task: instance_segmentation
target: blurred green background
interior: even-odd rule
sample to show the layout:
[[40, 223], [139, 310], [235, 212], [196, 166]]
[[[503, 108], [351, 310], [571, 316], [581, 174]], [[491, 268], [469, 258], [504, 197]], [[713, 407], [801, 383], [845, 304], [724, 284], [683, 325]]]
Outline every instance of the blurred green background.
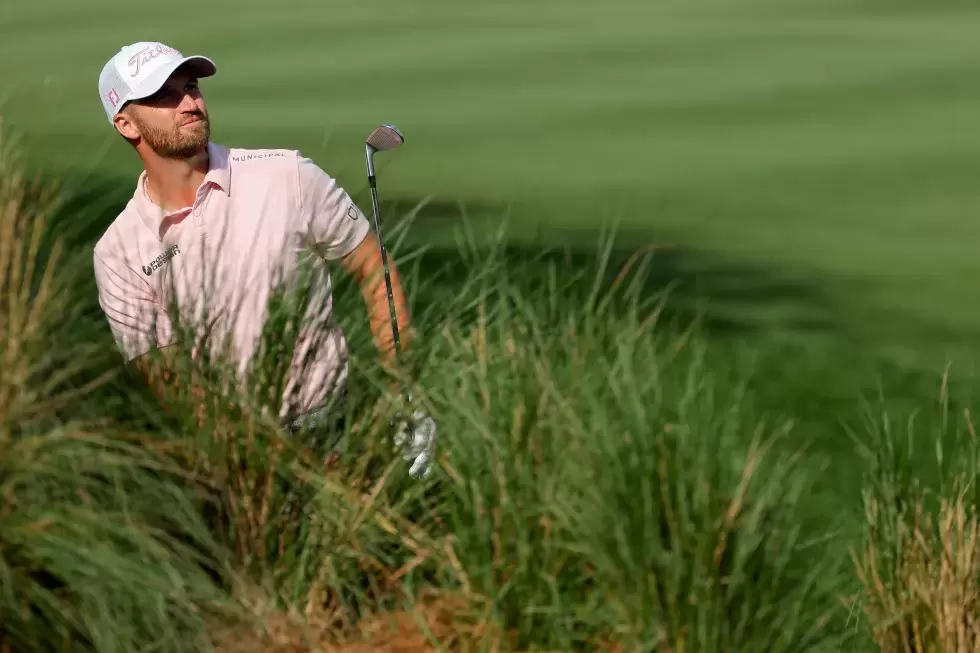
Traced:
[[154, 39], [216, 59], [220, 74], [204, 83], [216, 141], [242, 147], [296, 147], [317, 160], [368, 208], [361, 142], [377, 123], [394, 122], [406, 133], [406, 147], [379, 159], [379, 187], [387, 207], [434, 198], [410, 236], [416, 242], [450, 242], [460, 203], [490, 228], [507, 215], [512, 240], [593, 248], [601, 226], [618, 223], [622, 247], [663, 245], [715, 309], [767, 325], [770, 334], [851, 343], [903, 365], [938, 371], [951, 358], [956, 373], [971, 374], [980, 323], [976, 278], [980, 277], [977, 160], [980, 149], [980, 5], [962, 0], [671, 0], [590, 2], [546, 0], [458, 2], [427, 0], [172, 2], [151, 5], [108, 0], [4, 2], [0, 11], [0, 56], [4, 70], [0, 112], [29, 142], [31, 163], [44, 170], [87, 170], [129, 192], [139, 171], [137, 159], [104, 120], [95, 85], [102, 65], [123, 43]]

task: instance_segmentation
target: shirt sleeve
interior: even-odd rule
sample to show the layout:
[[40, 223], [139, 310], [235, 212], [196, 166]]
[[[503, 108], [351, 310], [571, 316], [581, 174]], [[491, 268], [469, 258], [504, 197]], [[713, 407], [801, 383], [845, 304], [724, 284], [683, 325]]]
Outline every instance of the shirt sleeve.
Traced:
[[94, 269], [100, 306], [106, 317], [118, 348], [128, 362], [156, 348], [171, 344], [176, 341], [171, 321], [148, 285], [128, 266], [109, 257], [108, 261], [95, 252], [94, 257]]
[[300, 156], [298, 160], [302, 210], [308, 231], [316, 249], [320, 255], [329, 260], [339, 259], [354, 250], [370, 232], [370, 225], [363, 213], [342, 187], [309, 158]]

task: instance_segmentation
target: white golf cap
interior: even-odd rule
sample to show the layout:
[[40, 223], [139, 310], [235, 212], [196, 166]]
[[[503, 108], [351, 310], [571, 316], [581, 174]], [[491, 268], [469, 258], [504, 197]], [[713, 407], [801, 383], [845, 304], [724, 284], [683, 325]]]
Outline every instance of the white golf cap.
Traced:
[[115, 115], [127, 101], [148, 97], [158, 91], [177, 68], [185, 64], [192, 66], [195, 75], [199, 78], [209, 77], [216, 73], [216, 66], [211, 59], [198, 55], [186, 57], [175, 49], [159, 42], [138, 42], [124, 47], [106, 63], [99, 77], [99, 92], [102, 103], [110, 123]]

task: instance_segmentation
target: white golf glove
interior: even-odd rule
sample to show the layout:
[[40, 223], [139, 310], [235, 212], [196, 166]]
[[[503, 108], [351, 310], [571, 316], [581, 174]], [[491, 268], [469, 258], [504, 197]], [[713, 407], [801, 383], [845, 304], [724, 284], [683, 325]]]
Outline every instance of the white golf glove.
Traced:
[[[436, 437], [436, 425], [432, 417], [420, 408], [414, 408], [411, 414], [411, 419], [396, 418], [397, 424], [397, 430], [394, 439], [396, 451], [400, 449], [403, 460], [410, 463], [409, 474], [416, 479], [428, 477], [431, 472], [431, 462], [433, 457]], [[405, 403], [406, 407], [411, 405], [411, 395]]]

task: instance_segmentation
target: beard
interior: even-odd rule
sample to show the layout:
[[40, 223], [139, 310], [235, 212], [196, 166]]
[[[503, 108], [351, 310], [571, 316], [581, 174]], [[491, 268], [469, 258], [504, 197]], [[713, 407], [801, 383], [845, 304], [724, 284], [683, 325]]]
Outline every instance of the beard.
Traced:
[[156, 128], [137, 119], [135, 121], [140, 131], [142, 140], [159, 156], [164, 158], [186, 160], [201, 154], [206, 148], [210, 140], [210, 122], [207, 114], [202, 112], [196, 112], [190, 115], [196, 117], [201, 121], [188, 128], [183, 129], [176, 125], [171, 129]]

